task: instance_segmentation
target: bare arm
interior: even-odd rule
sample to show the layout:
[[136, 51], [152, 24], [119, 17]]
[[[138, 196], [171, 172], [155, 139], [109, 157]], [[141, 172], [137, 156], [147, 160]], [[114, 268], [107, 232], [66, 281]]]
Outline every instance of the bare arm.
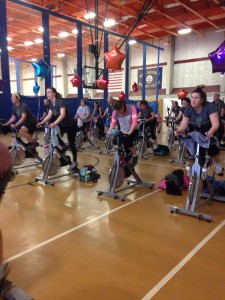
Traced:
[[177, 136], [178, 136], [184, 133], [188, 126], [189, 122], [189, 118], [184, 116], [180, 125], [176, 133], [174, 134]]
[[56, 126], [61, 123], [61, 122], [66, 116], [66, 109], [65, 107], [61, 107], [60, 110], [60, 114], [59, 116], [54, 122], [50, 124], [50, 128], [52, 128]]
[[27, 113], [22, 113], [22, 115], [20, 119], [18, 120], [16, 124], [14, 124], [14, 126], [15, 128], [22, 124], [26, 119], [27, 117]]
[[38, 124], [38, 125], [42, 125], [52, 118], [53, 114], [52, 110], [49, 110], [49, 111], [46, 117], [39, 123]]
[[214, 133], [218, 130], [219, 126], [219, 120], [217, 112], [214, 113], [209, 116], [212, 126], [211, 128], [208, 132], [204, 133], [207, 135], [205, 136], [212, 137]]
[[7, 126], [11, 124], [16, 120], [16, 116], [14, 115], [10, 116], [12, 117], [3, 125]]

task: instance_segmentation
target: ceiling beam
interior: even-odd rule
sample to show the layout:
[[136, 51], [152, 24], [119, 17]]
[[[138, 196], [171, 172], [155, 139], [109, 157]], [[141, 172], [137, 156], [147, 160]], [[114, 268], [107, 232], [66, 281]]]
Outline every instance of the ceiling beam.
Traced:
[[214, 28], [219, 29], [221, 28], [207, 18], [203, 16], [190, 7], [190, 3], [187, 3], [187, 1], [179, 0], [174, 0], [181, 5], [186, 9], [191, 12], [195, 15], [199, 17], [201, 19], [213, 26]]

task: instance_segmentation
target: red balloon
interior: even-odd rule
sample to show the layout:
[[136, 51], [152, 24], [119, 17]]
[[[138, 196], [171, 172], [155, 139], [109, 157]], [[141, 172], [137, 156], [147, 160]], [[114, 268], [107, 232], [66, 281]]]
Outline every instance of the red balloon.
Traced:
[[182, 89], [178, 92], [177, 96], [178, 94], [178, 99], [182, 99], [186, 97], [188, 94], [187, 90], [186, 92], [185, 89]]
[[112, 71], [119, 70], [121, 70], [121, 66], [126, 55], [119, 51], [119, 49], [115, 46], [114, 45], [113, 49], [108, 52], [104, 53], [104, 57], [106, 62], [106, 69], [112, 69]]
[[108, 81], [109, 82], [103, 75], [102, 78], [101, 78], [97, 80], [96, 81], [98, 87], [102, 89], [107, 89], [108, 85]]
[[80, 78], [76, 75], [70, 80], [73, 86], [73, 87], [77, 87], [81, 86], [82, 82], [82, 79]]
[[126, 95], [122, 90], [118, 96], [119, 100], [125, 100]]
[[137, 92], [138, 90], [138, 86], [136, 82], [134, 82], [134, 85], [133, 83], [132, 88], [133, 92]]

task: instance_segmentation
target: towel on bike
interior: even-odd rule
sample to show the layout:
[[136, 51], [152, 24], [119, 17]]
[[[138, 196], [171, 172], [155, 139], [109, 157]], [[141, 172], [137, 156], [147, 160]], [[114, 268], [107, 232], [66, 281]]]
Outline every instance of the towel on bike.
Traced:
[[[179, 138], [184, 144], [187, 148], [191, 155], [195, 155], [197, 150], [197, 144], [206, 149], [208, 149], [212, 141], [211, 139], [196, 131], [195, 131], [188, 133], [188, 137], [179, 137]], [[218, 147], [219, 147], [219, 143], [216, 137], [213, 137], [215, 145]], [[192, 138], [189, 138], [190, 137]]]

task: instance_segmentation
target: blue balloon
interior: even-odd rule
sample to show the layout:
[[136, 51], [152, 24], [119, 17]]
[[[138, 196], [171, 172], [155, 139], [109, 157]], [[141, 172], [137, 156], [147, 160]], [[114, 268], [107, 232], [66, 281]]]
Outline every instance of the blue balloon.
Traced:
[[46, 78], [49, 76], [50, 68], [50, 66], [42, 59], [41, 58], [38, 62], [34, 63], [32, 63], [33, 66], [35, 70], [35, 74], [37, 77]]
[[40, 89], [40, 87], [36, 82], [35, 85], [33, 87], [33, 91], [36, 95], [39, 91]]
[[219, 47], [214, 51], [208, 54], [209, 57], [211, 61], [212, 65], [212, 71], [213, 73], [218, 72], [225, 72], [225, 41], [223, 41]]

